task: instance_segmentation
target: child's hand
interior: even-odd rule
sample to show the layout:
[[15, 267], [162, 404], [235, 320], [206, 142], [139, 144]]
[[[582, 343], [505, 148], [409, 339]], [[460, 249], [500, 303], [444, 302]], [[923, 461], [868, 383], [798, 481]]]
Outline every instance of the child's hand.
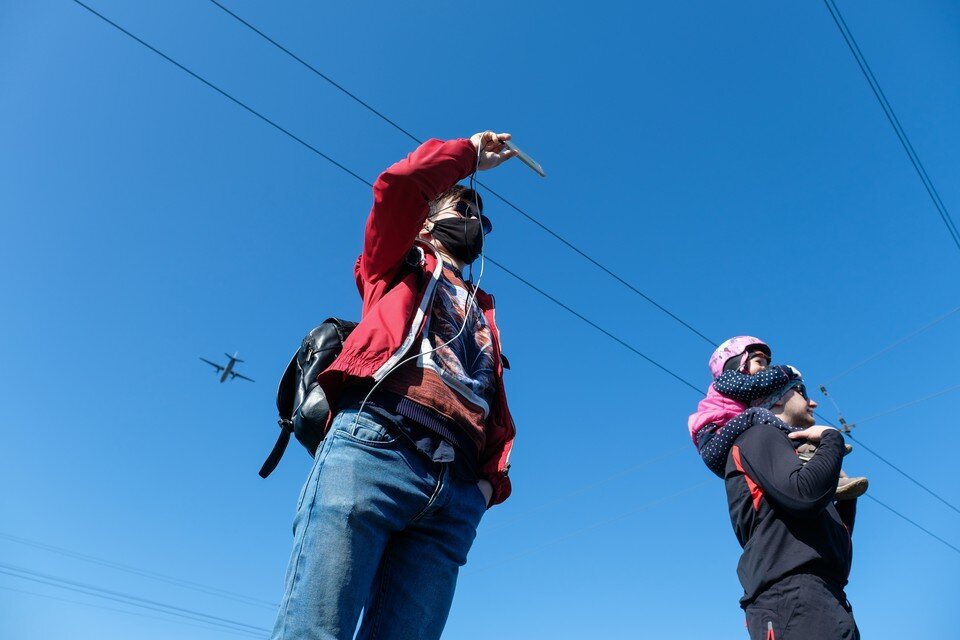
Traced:
[[805, 439], [815, 444], [820, 442], [822, 434], [829, 430], [837, 431], [834, 427], [820, 425], [816, 425], [803, 430], [791, 432], [786, 435], [792, 440], [798, 440]]
[[792, 378], [796, 379], [797, 378], [802, 378], [802, 374], [798, 369], [791, 365], [784, 365], [784, 368], [788, 371], [788, 375]]

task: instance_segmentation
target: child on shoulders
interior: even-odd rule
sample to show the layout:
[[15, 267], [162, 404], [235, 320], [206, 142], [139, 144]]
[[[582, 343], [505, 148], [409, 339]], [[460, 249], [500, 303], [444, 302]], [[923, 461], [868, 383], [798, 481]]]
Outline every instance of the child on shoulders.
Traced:
[[[763, 340], [752, 336], [737, 336], [727, 340], [716, 349], [709, 360], [709, 367], [714, 379], [705, 397], [698, 405], [697, 411], [688, 418], [688, 427], [691, 438], [707, 467], [719, 477], [723, 477], [727, 456], [735, 440], [747, 427], [737, 421], [728, 426], [732, 419], [744, 411], [755, 401], [766, 397], [802, 375], [791, 365], [771, 365], [772, 350]], [[836, 499], [853, 499], [864, 493], [867, 487], [867, 478], [850, 478], [841, 472]], [[797, 443], [798, 454], [805, 463], [815, 452], [815, 446], [801, 441]], [[852, 449], [847, 444], [847, 453]]]

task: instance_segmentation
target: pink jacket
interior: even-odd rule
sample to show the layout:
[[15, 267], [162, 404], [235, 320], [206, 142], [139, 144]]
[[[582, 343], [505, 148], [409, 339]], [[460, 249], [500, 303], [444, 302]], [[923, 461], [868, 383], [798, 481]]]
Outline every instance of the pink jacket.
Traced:
[[688, 427], [691, 438], [696, 447], [697, 441], [697, 435], [702, 429], [711, 423], [722, 426], [747, 409], [746, 405], [721, 394], [717, 391], [711, 382], [705, 398], [699, 402], [697, 412], [688, 417]]

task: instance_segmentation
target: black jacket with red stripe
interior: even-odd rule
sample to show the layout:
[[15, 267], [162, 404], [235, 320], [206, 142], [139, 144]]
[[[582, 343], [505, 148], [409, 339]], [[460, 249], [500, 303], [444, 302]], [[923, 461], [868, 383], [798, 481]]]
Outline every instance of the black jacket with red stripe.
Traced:
[[753, 407], [734, 419], [751, 422], [750, 427], [738, 437], [728, 456], [725, 472], [725, 481], [732, 524], [743, 551], [738, 567], [738, 575], [745, 592], [740, 605], [745, 607], [769, 586], [785, 576], [800, 573], [814, 574], [843, 587], [847, 582], [852, 560], [851, 534], [855, 512], [855, 501], [833, 504], [845, 442], [839, 431], [824, 432], [817, 452], [806, 465], [801, 462], [787, 433], [794, 430], [765, 409]]

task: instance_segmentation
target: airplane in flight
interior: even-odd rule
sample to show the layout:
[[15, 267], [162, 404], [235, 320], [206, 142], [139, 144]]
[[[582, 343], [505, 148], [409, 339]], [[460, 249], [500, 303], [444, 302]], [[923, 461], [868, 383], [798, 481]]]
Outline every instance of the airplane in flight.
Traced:
[[232, 356], [225, 354], [229, 360], [227, 366], [222, 366], [204, 358], [200, 357], [201, 360], [216, 368], [217, 373], [223, 372], [219, 379], [220, 383], [227, 381], [229, 375], [231, 380], [238, 377], [242, 379], [254, 382], [254, 380], [250, 378], [238, 373], [233, 370], [236, 363], [241, 363], [245, 361], [238, 359], [238, 351]]

